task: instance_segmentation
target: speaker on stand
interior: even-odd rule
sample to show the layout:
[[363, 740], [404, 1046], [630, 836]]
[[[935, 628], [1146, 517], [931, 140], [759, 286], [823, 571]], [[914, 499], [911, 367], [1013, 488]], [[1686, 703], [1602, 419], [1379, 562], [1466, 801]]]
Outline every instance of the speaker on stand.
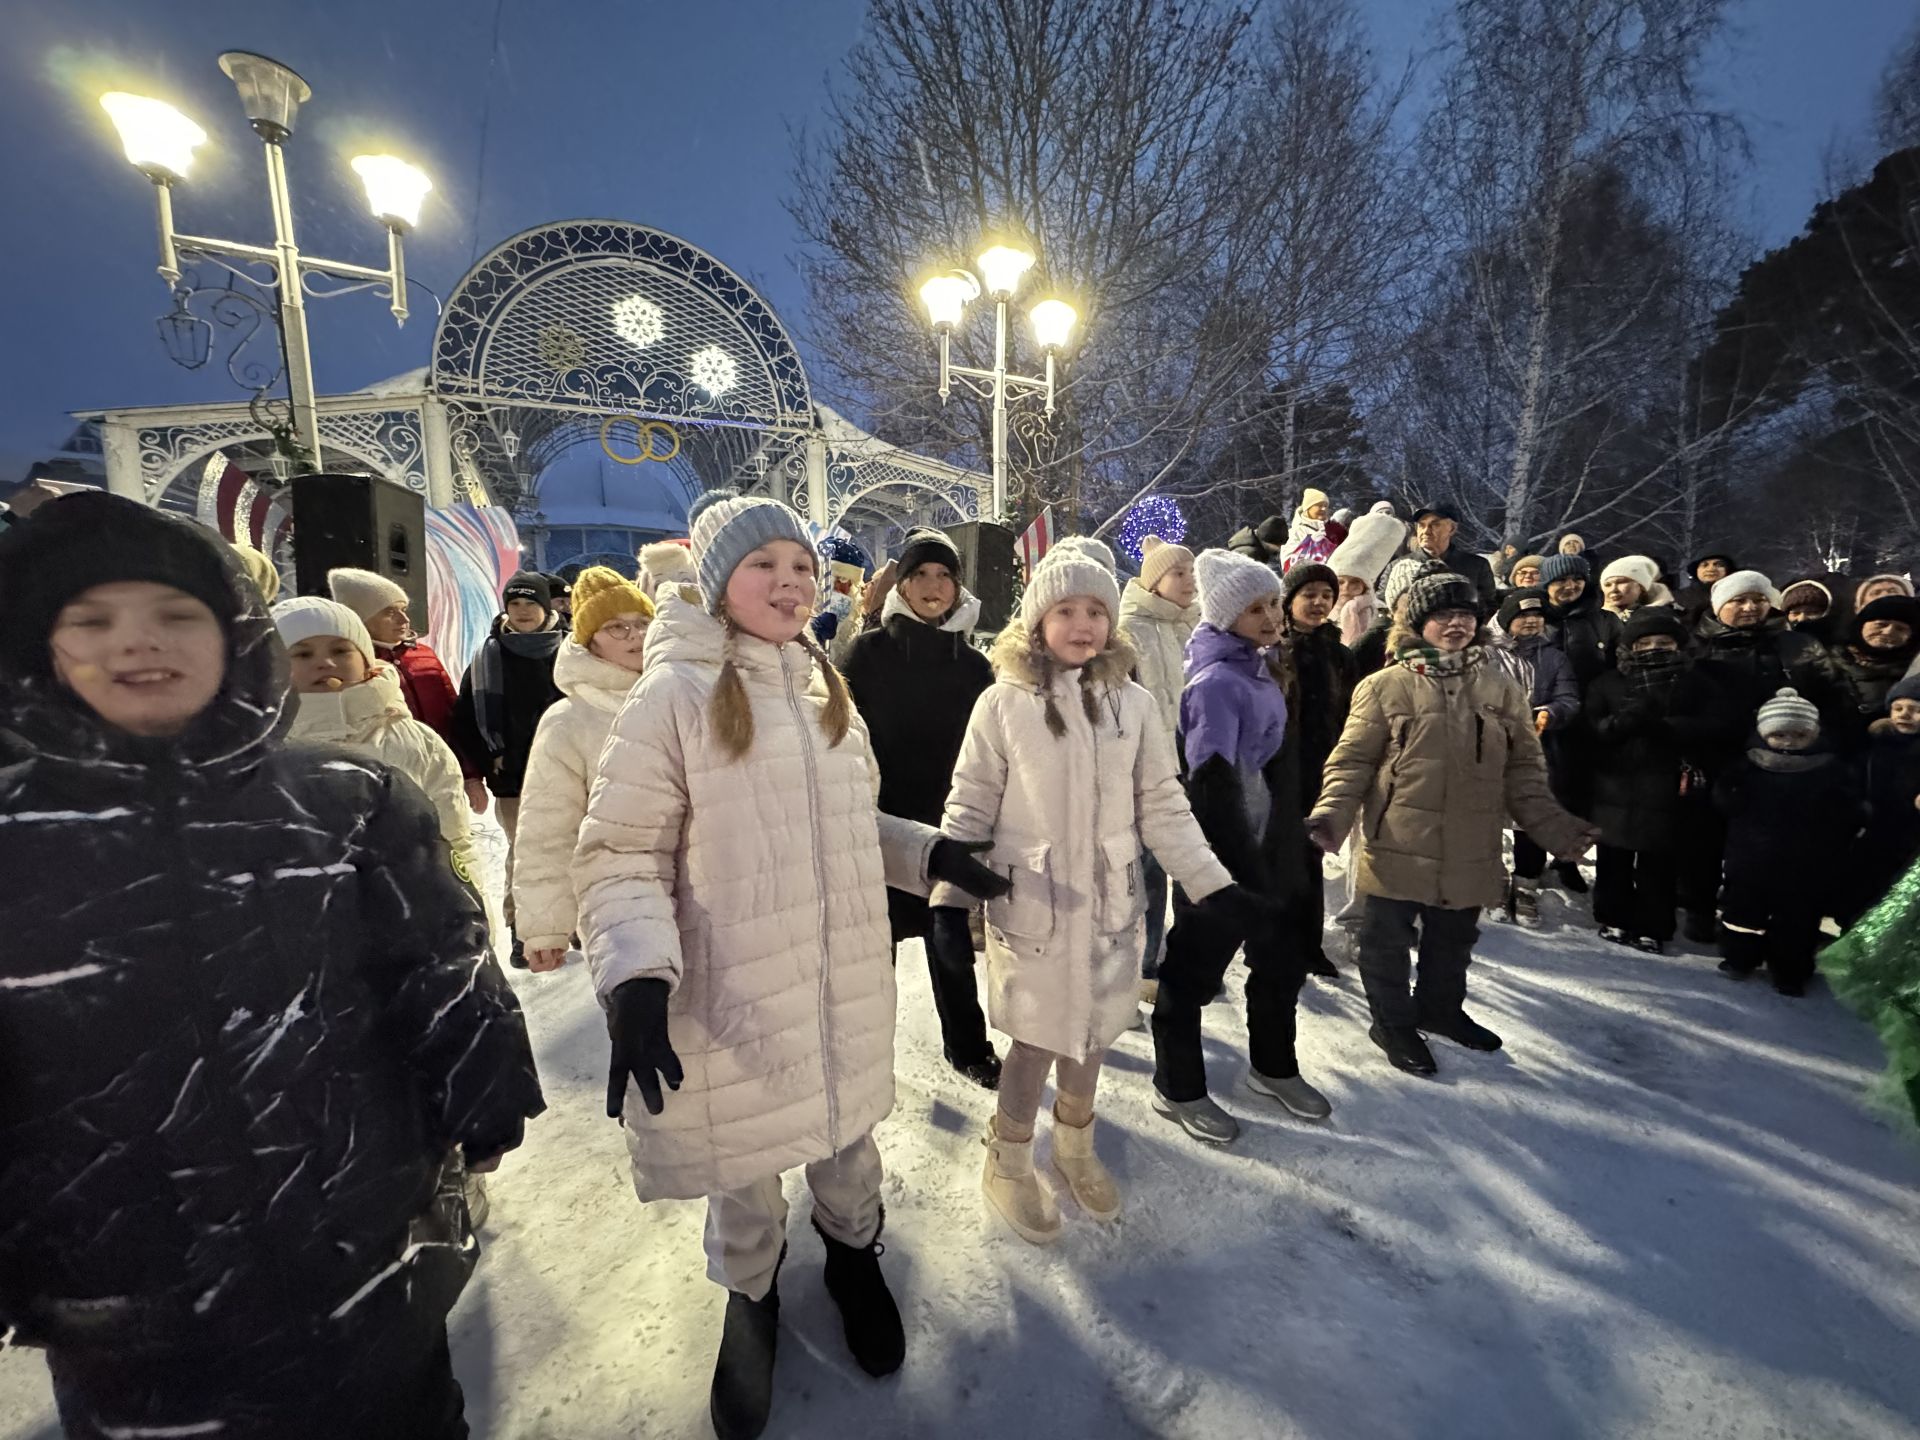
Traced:
[[367, 475], [313, 474], [293, 479], [293, 547], [296, 590], [303, 595], [327, 595], [327, 571], [341, 567], [366, 569], [393, 581], [408, 593], [410, 618], [416, 630], [424, 632], [428, 624], [427, 562], [423, 495], [401, 485]]
[[961, 582], [982, 602], [981, 620], [975, 634], [988, 639], [1009, 623], [1014, 613], [1014, 595], [1019, 573], [1015, 535], [1009, 528], [990, 522], [976, 521], [945, 527], [960, 553], [962, 566]]

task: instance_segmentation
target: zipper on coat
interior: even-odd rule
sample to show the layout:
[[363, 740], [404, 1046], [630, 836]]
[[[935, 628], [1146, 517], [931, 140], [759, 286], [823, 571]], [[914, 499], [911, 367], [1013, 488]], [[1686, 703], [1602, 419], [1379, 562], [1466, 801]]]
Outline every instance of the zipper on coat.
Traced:
[[779, 659], [787, 700], [796, 722], [807, 781], [811, 851], [817, 898], [817, 936], [820, 966], [818, 992], [821, 1058], [830, 1150], [837, 1154], [841, 1147], [838, 1129], [838, 1118], [831, 1053], [831, 1029], [828, 1014], [829, 925], [827, 881], [823, 861], [823, 841], [818, 824], [820, 801], [816, 755], [805, 709], [795, 694], [792, 675], [782, 654]]
[[1475, 717], [1475, 728], [1476, 734], [1475, 755], [1476, 765], [1482, 763], [1485, 722], [1484, 716], [1476, 710]]

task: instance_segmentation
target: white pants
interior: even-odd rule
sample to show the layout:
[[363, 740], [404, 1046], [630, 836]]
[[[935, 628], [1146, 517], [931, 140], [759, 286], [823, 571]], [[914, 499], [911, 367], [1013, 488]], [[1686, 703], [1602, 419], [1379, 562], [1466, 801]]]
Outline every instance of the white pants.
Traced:
[[[741, 1188], [709, 1194], [705, 1244], [710, 1279], [753, 1300], [762, 1299], [773, 1284], [785, 1240], [788, 1207], [778, 1173]], [[814, 1215], [823, 1233], [856, 1248], [872, 1243], [880, 1227], [882, 1162], [870, 1132], [829, 1158], [805, 1166], [807, 1182], [814, 1199]]]

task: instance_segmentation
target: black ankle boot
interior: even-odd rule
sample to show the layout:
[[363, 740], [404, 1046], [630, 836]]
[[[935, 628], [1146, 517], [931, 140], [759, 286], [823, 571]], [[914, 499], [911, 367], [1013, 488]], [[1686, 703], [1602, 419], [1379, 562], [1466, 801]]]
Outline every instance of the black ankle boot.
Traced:
[[815, 1217], [813, 1224], [826, 1246], [825, 1284], [841, 1313], [846, 1343], [857, 1362], [870, 1376], [881, 1377], [897, 1372], [904, 1360], [904, 1332], [898, 1309], [879, 1267], [878, 1258], [885, 1251], [879, 1240], [884, 1227], [884, 1210], [882, 1206], [879, 1228], [867, 1246], [850, 1246], [825, 1233]]
[[[738, 1292], [729, 1292], [722, 1338], [710, 1395], [710, 1416], [718, 1440], [753, 1440], [764, 1432], [770, 1413], [779, 1316], [778, 1264], [773, 1282], [765, 1296], [757, 1302]], [[780, 1264], [787, 1253], [783, 1245]]]
[[1572, 894], [1588, 894], [1590, 888], [1577, 862], [1556, 862], [1553, 867], [1564, 888]]

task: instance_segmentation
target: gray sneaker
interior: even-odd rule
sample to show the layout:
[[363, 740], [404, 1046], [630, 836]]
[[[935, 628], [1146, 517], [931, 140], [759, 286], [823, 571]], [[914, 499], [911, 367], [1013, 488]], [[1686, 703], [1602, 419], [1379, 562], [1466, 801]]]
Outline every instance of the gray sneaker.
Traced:
[[1228, 1145], [1240, 1135], [1239, 1123], [1208, 1096], [1182, 1102], [1169, 1100], [1155, 1089], [1151, 1100], [1156, 1112], [1178, 1124], [1192, 1136], [1209, 1144]]
[[1274, 1099], [1296, 1117], [1313, 1120], [1328, 1119], [1332, 1110], [1330, 1102], [1301, 1077], [1273, 1078], [1249, 1069], [1246, 1082], [1247, 1088], [1255, 1093]]

